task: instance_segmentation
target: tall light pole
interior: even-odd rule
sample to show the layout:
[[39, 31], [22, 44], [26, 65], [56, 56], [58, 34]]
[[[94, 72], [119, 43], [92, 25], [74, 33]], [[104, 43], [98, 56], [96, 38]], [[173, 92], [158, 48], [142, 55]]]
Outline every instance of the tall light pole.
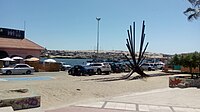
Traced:
[[101, 18], [100, 17], [96, 17], [97, 23], [98, 21], [97, 26], [97, 55], [99, 52], [99, 22]]

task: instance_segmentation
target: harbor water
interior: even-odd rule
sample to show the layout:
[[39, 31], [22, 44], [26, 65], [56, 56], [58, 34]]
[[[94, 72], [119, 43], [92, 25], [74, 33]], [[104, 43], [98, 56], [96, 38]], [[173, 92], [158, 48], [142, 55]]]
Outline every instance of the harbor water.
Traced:
[[[89, 61], [92, 61], [92, 59], [62, 59], [58, 58], [52, 58], [57, 61], [55, 62], [57, 62], [61, 63], [59, 62], [65, 63], [69, 65], [73, 65], [71, 66], [76, 65], [80, 65], [85, 64]], [[41, 61], [43, 61], [48, 58], [40, 58]]]

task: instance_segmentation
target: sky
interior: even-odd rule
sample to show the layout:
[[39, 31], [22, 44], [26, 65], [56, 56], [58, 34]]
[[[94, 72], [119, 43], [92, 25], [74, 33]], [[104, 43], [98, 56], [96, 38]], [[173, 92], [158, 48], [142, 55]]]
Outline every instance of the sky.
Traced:
[[44, 47], [50, 50], [96, 50], [97, 42], [97, 22], [96, 17], [100, 17], [99, 26], [100, 50], [127, 50], [126, 45], [127, 31], [132, 23], [136, 21], [136, 45], [139, 50], [139, 43], [141, 32], [142, 21], [145, 20], [146, 29], [145, 30], [146, 37], [145, 38], [145, 43], [149, 42], [149, 45], [147, 49], [148, 52], [172, 54], [192, 52], [196, 51], [200, 52], [200, 17], [198, 20], [188, 21], [186, 16], [182, 13], [192, 5], [186, 0], [0, 0], [0, 27], [7, 28], [11, 28], [25, 30], [27, 38]]

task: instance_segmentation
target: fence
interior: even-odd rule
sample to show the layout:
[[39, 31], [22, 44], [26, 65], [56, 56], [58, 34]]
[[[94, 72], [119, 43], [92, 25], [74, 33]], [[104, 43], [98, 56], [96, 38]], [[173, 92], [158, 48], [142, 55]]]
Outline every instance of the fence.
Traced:
[[[190, 68], [188, 67], [181, 67], [181, 72], [185, 72], [190, 73]], [[192, 68], [192, 73], [199, 73], [200, 71], [198, 67], [194, 68], [196, 69]]]
[[60, 70], [60, 65], [61, 67], [60, 63], [50, 63], [46, 62], [42, 63], [38, 61], [25, 61], [25, 63], [35, 68], [35, 71], [40, 72], [56, 72]]

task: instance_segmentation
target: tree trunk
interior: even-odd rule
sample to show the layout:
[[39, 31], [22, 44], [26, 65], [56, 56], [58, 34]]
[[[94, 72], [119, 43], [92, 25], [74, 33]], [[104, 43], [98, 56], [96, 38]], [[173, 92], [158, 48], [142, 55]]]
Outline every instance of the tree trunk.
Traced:
[[200, 65], [197, 67], [199, 67], [199, 71], [197, 75], [197, 78], [199, 78], [200, 72]]
[[194, 74], [192, 72], [192, 67], [190, 65], [189, 69], [190, 67], [191, 79], [195, 78], [194, 77]]
[[199, 74], [200, 72], [200, 64], [199, 66]]

